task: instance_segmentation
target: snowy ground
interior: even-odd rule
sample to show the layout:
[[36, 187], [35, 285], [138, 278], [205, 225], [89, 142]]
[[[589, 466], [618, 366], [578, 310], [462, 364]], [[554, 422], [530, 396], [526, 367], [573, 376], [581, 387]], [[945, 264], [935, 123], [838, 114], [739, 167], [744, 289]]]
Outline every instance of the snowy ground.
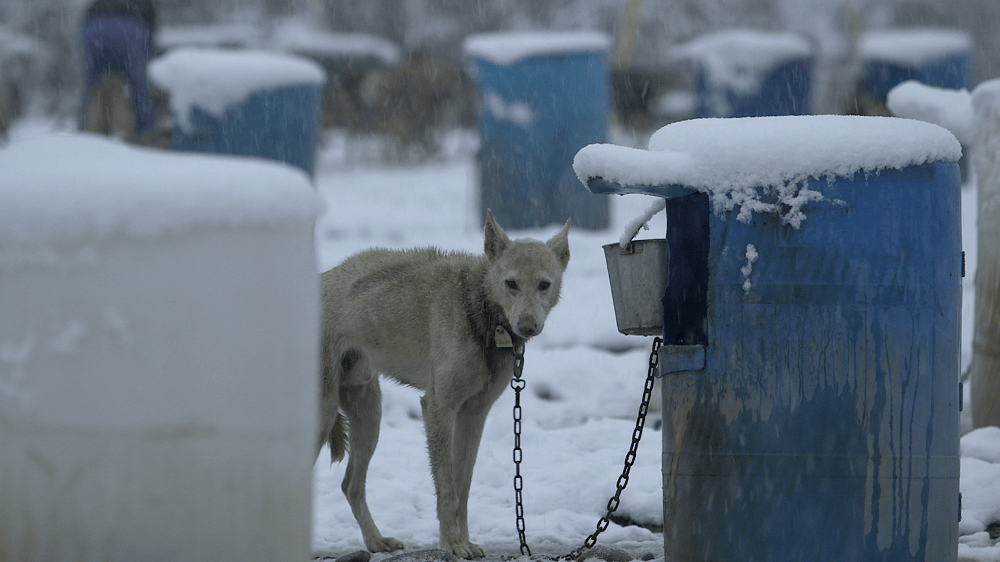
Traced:
[[[648, 207], [652, 199], [638, 195], [612, 199], [612, 228], [602, 232], [571, 231], [572, 258], [564, 280], [562, 301], [553, 311], [543, 333], [528, 344], [524, 374], [528, 386], [523, 400], [524, 496], [528, 540], [535, 554], [564, 554], [580, 545], [605, 511], [629, 445], [647, 366], [650, 338], [625, 337], [617, 333], [601, 245], [617, 241], [625, 224]], [[365, 143], [331, 137], [317, 164], [316, 186], [328, 207], [316, 226], [318, 270], [328, 269], [349, 255], [372, 246], [406, 247], [434, 245], [447, 249], [481, 252], [482, 234], [475, 193], [474, 135], [449, 136], [444, 158], [412, 167], [380, 164]], [[369, 475], [368, 494], [374, 517], [384, 534], [398, 538], [411, 550], [436, 547], [438, 529], [417, 391], [386, 383], [382, 435]], [[494, 557], [519, 554], [513, 504], [512, 391], [498, 400], [488, 421], [474, 476], [470, 501], [470, 536]], [[1000, 520], [1000, 429], [989, 428], [967, 435], [962, 442], [963, 521], [959, 560], [1000, 561], [1000, 548], [985, 527]], [[314, 468], [313, 551], [317, 557], [338, 557], [364, 548], [359, 531], [339, 487], [345, 464], [330, 465], [325, 450]], [[650, 419], [619, 512], [642, 524], [662, 524], [661, 436]], [[963, 189], [964, 235], [968, 266], [963, 315], [963, 364], [971, 356], [972, 294], [975, 265], [975, 190]], [[663, 537], [643, 527], [612, 525], [601, 537], [600, 544], [622, 548], [637, 558], [646, 553], [663, 559]], [[12, 131], [13, 142], [50, 126], [31, 122]], [[666, 227], [661, 214], [640, 237], [661, 237]], [[555, 233], [556, 227], [510, 234], [544, 239]]]

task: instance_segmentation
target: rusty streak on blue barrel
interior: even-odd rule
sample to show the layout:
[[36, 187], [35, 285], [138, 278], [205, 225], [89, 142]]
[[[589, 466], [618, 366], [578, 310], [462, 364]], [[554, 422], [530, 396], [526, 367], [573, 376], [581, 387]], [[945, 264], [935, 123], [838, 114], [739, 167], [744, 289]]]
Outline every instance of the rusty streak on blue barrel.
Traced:
[[[645, 190], [667, 196], [670, 217], [686, 217], [687, 226], [668, 222], [672, 282], [679, 253], [688, 269], [688, 287], [703, 287], [704, 295], [684, 296], [684, 286], [669, 286], [664, 301], [675, 307], [691, 306], [685, 314], [665, 309], [664, 346], [661, 356], [663, 404], [663, 458], [666, 561], [811, 561], [956, 561], [959, 511], [959, 349], [962, 263], [958, 164], [934, 162], [833, 181], [812, 180], [808, 188], [824, 193], [825, 202], [809, 206], [807, 220], [796, 230], [771, 214], [754, 214], [749, 224], [736, 220], [736, 211], [713, 213], [705, 194], [670, 186]], [[748, 277], [742, 272], [749, 243], [760, 255]], [[703, 319], [705, 345], [669, 345], [698, 343], [699, 318]], [[684, 241], [707, 237], [699, 250]], [[708, 213], [705, 222], [689, 218]], [[590, 181], [601, 192], [600, 180]]]

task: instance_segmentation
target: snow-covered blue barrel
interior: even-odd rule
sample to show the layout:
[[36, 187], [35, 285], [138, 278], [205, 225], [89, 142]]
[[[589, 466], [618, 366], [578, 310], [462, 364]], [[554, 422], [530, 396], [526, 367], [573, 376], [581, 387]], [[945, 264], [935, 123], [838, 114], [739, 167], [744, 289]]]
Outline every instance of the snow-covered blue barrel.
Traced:
[[305, 58], [281, 53], [201, 48], [179, 48], [149, 63], [149, 74], [154, 83], [169, 94], [175, 126], [171, 145], [173, 149], [268, 158], [296, 166], [312, 174], [319, 137], [321, 94], [326, 75], [319, 65]]
[[942, 29], [902, 29], [867, 32], [861, 39], [858, 49], [863, 65], [863, 74], [861, 86], [863, 92], [884, 103], [890, 90], [897, 85], [908, 80], [915, 80], [929, 86], [953, 89], [971, 89], [973, 84], [971, 54], [973, 41], [965, 31]]
[[717, 32], [700, 37], [677, 47], [672, 54], [673, 59], [690, 61], [697, 65], [696, 82], [696, 117], [746, 117], [808, 114], [811, 108], [813, 57], [811, 45], [805, 38], [791, 33], [736, 29]]
[[248, 560], [307, 560], [310, 553], [312, 467], [315, 455], [318, 320], [314, 227], [321, 205], [306, 174], [297, 169], [269, 161], [140, 149], [91, 135], [57, 135], [13, 142], [0, 149], [0, 380], [0, 559], [24, 561]]
[[944, 128], [917, 121], [884, 117], [790, 116], [680, 121], [653, 134], [648, 151], [608, 145], [590, 145], [578, 153], [574, 166], [581, 179], [596, 193], [645, 193], [667, 198], [670, 264], [664, 300], [664, 344], [660, 358], [663, 404], [664, 535], [667, 560], [842, 561], [955, 561], [959, 510], [959, 381], [962, 256], [960, 223], [959, 142]]
[[470, 36], [464, 43], [465, 54], [472, 59], [473, 73], [480, 90], [481, 104], [479, 128], [481, 144], [477, 158], [479, 171], [480, 209], [482, 217], [491, 208], [499, 223], [509, 228], [528, 228], [563, 222], [572, 216], [574, 226], [595, 229], [607, 227], [609, 219], [608, 200], [582, 191], [572, 171], [573, 154], [588, 144], [604, 142], [607, 134], [609, 103], [608, 37], [598, 32], [504, 32]]

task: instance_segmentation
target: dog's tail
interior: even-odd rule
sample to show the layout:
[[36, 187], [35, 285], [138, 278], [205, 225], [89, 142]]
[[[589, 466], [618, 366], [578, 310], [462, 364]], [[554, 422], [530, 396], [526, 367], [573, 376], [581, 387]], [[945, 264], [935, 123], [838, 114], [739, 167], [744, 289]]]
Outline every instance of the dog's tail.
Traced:
[[331, 463], [339, 462], [343, 459], [346, 453], [348, 444], [347, 421], [343, 414], [338, 412], [329, 433], [326, 437], [326, 441], [330, 449], [331, 459]]

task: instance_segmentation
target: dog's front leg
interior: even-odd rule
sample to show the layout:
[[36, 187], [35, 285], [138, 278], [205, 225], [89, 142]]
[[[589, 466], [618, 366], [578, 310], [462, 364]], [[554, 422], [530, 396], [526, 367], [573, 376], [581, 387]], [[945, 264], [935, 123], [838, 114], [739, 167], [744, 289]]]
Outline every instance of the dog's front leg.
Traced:
[[440, 546], [461, 558], [482, 558], [485, 553], [480, 547], [469, 542], [467, 529], [460, 523], [458, 474], [456, 470], [455, 453], [453, 447], [455, 436], [456, 408], [428, 392], [421, 400], [432, 474], [437, 496], [437, 512], [440, 529]]
[[453, 446], [455, 461], [455, 482], [457, 497], [458, 521], [461, 537], [475, 549], [482, 551], [479, 547], [469, 541], [468, 520], [468, 503], [473, 472], [481, 440], [486, 419], [492, 400], [484, 401], [482, 396], [477, 396], [464, 404], [460, 409], [456, 418]]

